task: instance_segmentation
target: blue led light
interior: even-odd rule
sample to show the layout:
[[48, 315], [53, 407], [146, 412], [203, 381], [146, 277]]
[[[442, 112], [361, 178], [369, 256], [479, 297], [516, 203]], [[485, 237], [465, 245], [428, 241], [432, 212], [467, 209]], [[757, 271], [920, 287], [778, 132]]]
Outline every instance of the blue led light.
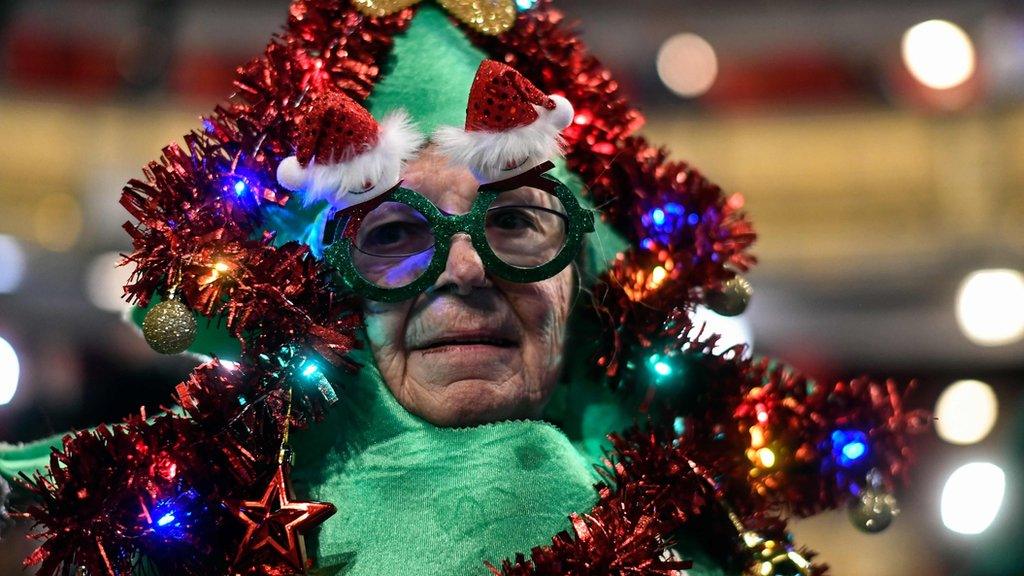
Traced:
[[857, 430], [836, 430], [831, 434], [832, 446], [832, 453], [833, 457], [838, 464], [845, 468], [851, 468], [862, 464], [866, 459], [868, 455], [868, 439], [864, 432]]
[[186, 537], [194, 524], [195, 518], [205, 510], [198, 494], [193, 488], [173, 496], [159, 501], [153, 506], [151, 526], [154, 534], [161, 539], [181, 539]]
[[661, 208], [656, 208], [651, 212], [651, 216], [653, 221], [656, 226], [660, 226], [664, 224], [665, 220], [665, 213]]
[[667, 202], [663, 205], [654, 207], [644, 214], [641, 221], [648, 230], [652, 238], [666, 245], [674, 241], [679, 241], [680, 233], [688, 221], [686, 211], [683, 205], [675, 202]]
[[307, 378], [312, 376], [319, 372], [319, 367], [314, 363], [310, 362], [305, 365], [302, 370], [302, 375]]
[[850, 460], [856, 460], [866, 453], [866, 446], [859, 442], [854, 442], [843, 447], [842, 452], [844, 457]]
[[536, 5], [537, 0], [516, 0], [516, 5], [519, 10], [523, 11], [528, 10], [532, 8]]
[[240, 196], [245, 193], [248, 187], [247, 183], [243, 180], [239, 180], [235, 182], [233, 187], [236, 195]]

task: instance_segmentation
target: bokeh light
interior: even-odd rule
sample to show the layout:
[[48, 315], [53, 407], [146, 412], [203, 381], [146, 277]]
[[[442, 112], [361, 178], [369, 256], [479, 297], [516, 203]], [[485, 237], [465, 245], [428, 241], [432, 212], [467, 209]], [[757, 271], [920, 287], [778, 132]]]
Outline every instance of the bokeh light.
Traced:
[[718, 61], [714, 49], [704, 38], [692, 33], [681, 33], [671, 37], [664, 42], [658, 52], [656, 62], [657, 73], [662, 81], [671, 91], [680, 96], [690, 98], [700, 96], [709, 90], [716, 80], [718, 73]]
[[998, 401], [995, 393], [989, 385], [977, 380], [963, 380], [954, 383], [944, 390], [937, 401], [935, 409], [935, 425], [937, 434], [943, 439], [953, 444], [966, 445], [978, 442], [986, 437], [995, 425], [998, 414]]
[[25, 267], [25, 259], [24, 252], [19, 242], [12, 236], [0, 234], [0, 294], [15, 292], [20, 285], [24, 277]]
[[951, 531], [966, 535], [979, 534], [985, 531], [995, 519], [1002, 504], [1006, 483], [1005, 474], [1001, 468], [991, 463], [983, 462], [972, 462], [964, 465], [954, 471], [947, 480], [942, 492], [940, 510], [943, 524]]
[[132, 265], [120, 267], [117, 265], [122, 259], [118, 252], [107, 252], [97, 256], [89, 265], [86, 275], [86, 291], [91, 303], [101, 310], [112, 312], [123, 312], [131, 307], [129, 303], [122, 298], [124, 285], [126, 284], [133, 269]]
[[978, 270], [968, 275], [961, 284], [957, 298], [956, 311], [958, 321], [963, 332], [973, 343], [986, 346], [996, 346], [1010, 344], [1024, 338], [1024, 275], [1015, 270], [1005, 269]]
[[20, 363], [16, 352], [11, 344], [0, 336], [0, 405], [8, 404], [13, 398], [17, 390], [20, 374]]
[[905, 65], [916, 80], [927, 87], [940, 90], [953, 88], [962, 84], [973, 75], [976, 65], [975, 49], [971, 40], [965, 31], [953, 23], [942, 20], [930, 20], [916, 25], [906, 31], [902, 40], [902, 56]]

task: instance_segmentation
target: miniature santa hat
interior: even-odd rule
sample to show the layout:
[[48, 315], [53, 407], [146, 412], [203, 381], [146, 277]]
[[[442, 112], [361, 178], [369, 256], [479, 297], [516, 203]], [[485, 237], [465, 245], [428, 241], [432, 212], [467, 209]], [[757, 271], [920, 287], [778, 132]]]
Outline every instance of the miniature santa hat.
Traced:
[[491, 182], [517, 175], [561, 153], [562, 141], [560, 132], [572, 122], [574, 111], [570, 102], [560, 95], [546, 95], [516, 70], [498, 61], [485, 60], [479, 66], [470, 91], [464, 130], [449, 126], [439, 128], [433, 139], [441, 149], [453, 162], [467, 165], [482, 182]]
[[307, 112], [298, 123], [295, 137], [296, 155], [285, 158], [279, 165], [277, 171], [278, 182], [287, 189], [302, 193], [304, 206], [319, 200], [327, 200], [334, 209], [339, 210], [367, 201], [385, 192], [398, 183], [403, 164], [413, 157], [425, 139], [415, 128], [403, 109], [390, 113], [378, 124], [369, 111], [340, 91], [333, 90], [321, 94], [312, 101]]

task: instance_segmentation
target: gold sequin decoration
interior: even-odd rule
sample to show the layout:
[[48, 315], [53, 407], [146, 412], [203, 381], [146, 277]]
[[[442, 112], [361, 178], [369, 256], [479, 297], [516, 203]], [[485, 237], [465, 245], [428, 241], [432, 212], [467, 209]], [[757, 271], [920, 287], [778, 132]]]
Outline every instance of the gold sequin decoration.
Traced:
[[497, 35], [511, 28], [515, 21], [516, 15], [514, 0], [439, 0], [440, 4], [457, 18], [478, 32], [489, 35]]
[[420, 0], [353, 0], [352, 3], [354, 7], [362, 13], [368, 16], [379, 17], [391, 14], [417, 3]]
[[[514, 0], [438, 0], [439, 4], [456, 18], [478, 32], [488, 35], [497, 35], [511, 28], [516, 19], [516, 10]], [[353, 5], [361, 12], [369, 16], [378, 17], [391, 14], [417, 3], [420, 0], [353, 0]]]

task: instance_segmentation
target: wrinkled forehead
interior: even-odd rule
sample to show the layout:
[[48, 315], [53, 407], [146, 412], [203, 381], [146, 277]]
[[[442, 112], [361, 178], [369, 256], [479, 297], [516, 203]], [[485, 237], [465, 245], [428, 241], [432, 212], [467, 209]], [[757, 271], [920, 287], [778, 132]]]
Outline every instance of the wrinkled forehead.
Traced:
[[[409, 162], [402, 174], [402, 187], [413, 190], [423, 195], [442, 211], [451, 214], [462, 214], [468, 212], [477, 196], [480, 184], [468, 168], [454, 164], [431, 144], [425, 148], [415, 159]], [[524, 187], [502, 193], [496, 202], [505, 203], [513, 202], [552, 207], [548, 205], [556, 201], [553, 195], [538, 189], [527, 187]]]
[[454, 164], [433, 146], [427, 146], [416, 158], [409, 162], [402, 174], [402, 186], [416, 191], [424, 196], [444, 212], [456, 214], [467, 212], [478, 194], [479, 183], [468, 168]]

